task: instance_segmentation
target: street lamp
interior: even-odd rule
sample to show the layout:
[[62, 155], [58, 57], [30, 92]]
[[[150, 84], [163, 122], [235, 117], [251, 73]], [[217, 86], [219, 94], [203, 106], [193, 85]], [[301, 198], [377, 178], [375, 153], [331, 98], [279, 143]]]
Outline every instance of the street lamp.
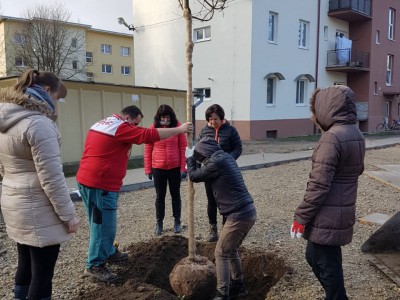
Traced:
[[[197, 100], [192, 106], [192, 121], [195, 125], [196, 117], [196, 109], [204, 100], [205, 95], [201, 93], [198, 93], [200, 92], [196, 90], [194, 91], [193, 92], [193, 96], [197, 98]], [[193, 132], [193, 145], [195, 144], [196, 134], [195, 127], [194, 125]]]
[[132, 24], [128, 25], [124, 19], [125, 18], [120, 17], [117, 19], [119, 24], [122, 25], [123, 25], [129, 29], [130, 30], [134, 31], [135, 29], [135, 28]]

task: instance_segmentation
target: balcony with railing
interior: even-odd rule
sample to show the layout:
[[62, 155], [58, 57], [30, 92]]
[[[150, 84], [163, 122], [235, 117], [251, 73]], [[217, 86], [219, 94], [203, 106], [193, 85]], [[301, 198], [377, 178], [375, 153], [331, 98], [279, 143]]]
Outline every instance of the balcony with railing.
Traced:
[[341, 49], [339, 50], [331, 50], [327, 52], [327, 61], [326, 70], [329, 71], [344, 72], [348, 73], [353, 72], [368, 72], [370, 67], [369, 62], [369, 53], [356, 50], [348, 49]]
[[372, 19], [371, 8], [371, 0], [329, 0], [329, 9], [328, 16], [343, 20], [350, 22], [366, 21]]

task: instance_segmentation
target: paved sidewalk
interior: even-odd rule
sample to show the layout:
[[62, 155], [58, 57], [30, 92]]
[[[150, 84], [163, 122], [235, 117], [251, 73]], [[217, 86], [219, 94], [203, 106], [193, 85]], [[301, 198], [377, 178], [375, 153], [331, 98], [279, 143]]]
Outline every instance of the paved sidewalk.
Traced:
[[[302, 151], [287, 153], [262, 153], [246, 155], [242, 155], [237, 161], [241, 170], [257, 169], [279, 164], [308, 159], [311, 157], [313, 150], [308, 150], [306, 151]], [[128, 170], [123, 182], [123, 186], [120, 192], [124, 192], [136, 190], [153, 186], [153, 181], [150, 180], [145, 176], [143, 167], [138, 169], [134, 169]], [[400, 144], [400, 136], [374, 140], [366, 140], [366, 145], [367, 149], [377, 149]], [[69, 177], [67, 180], [68, 187], [70, 188], [71, 196], [74, 200], [76, 197], [75, 192], [77, 189], [75, 177]]]

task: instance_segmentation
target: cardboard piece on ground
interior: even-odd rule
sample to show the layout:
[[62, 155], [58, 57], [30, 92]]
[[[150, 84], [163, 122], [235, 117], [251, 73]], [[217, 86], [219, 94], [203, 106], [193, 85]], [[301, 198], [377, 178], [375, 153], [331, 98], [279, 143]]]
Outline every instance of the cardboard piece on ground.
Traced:
[[358, 219], [358, 222], [362, 224], [374, 224], [383, 225], [391, 216], [381, 213], [373, 213]]

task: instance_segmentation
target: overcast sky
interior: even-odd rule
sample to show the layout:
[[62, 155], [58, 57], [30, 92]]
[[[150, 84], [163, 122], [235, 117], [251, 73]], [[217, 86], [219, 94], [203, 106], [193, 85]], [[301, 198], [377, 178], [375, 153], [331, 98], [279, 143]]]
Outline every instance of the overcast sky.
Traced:
[[70, 22], [80, 23], [90, 25], [94, 28], [127, 33], [131, 33], [127, 28], [117, 23], [117, 17], [123, 17], [129, 25], [132, 23], [132, 0], [0, 0], [0, 15], [16, 17], [21, 17], [24, 9], [33, 6], [38, 3], [41, 4], [56, 2], [63, 4], [65, 8], [71, 12]]

